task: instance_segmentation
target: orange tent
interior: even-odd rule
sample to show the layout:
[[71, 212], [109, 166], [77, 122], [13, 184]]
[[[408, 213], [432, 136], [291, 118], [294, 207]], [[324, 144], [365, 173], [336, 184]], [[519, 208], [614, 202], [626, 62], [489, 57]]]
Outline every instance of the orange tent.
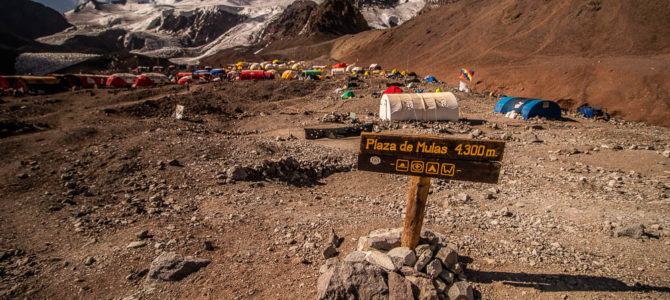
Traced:
[[339, 63], [335, 65], [334, 64], [333, 68], [346, 68], [347, 66], [347, 64], [345, 63]]
[[107, 79], [106, 84], [107, 87], [120, 88], [128, 86], [128, 83], [123, 79], [119, 77], [115, 76], [111, 76]]

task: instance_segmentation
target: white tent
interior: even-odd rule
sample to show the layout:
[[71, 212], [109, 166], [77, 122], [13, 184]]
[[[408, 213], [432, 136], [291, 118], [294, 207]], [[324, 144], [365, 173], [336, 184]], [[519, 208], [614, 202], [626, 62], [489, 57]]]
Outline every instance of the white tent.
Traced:
[[254, 63], [250, 66], [250, 70], [261, 70], [261, 65], [258, 63]]
[[449, 92], [442, 93], [422, 93], [384, 94], [381, 99], [379, 116], [382, 120], [397, 121], [409, 120], [426, 121], [458, 121], [459, 117], [458, 101], [454, 94]]
[[331, 71], [331, 75], [340, 75], [345, 74], [345, 69], [343, 68], [333, 68]]
[[155, 83], [153, 84], [165, 84], [169, 83], [169, 79], [166, 75], [159, 73], [146, 73], [142, 74], [149, 78]]

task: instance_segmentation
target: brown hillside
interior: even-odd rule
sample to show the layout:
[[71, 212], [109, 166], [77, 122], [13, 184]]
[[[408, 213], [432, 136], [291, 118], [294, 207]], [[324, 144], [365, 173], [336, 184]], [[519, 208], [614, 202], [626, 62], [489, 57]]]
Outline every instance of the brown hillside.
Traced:
[[604, 107], [616, 116], [670, 127], [668, 113], [670, 105], [670, 2], [662, 0], [642, 1], [638, 0], [604, 1], [568, 0], [562, 1], [506, 0], [502, 1], [461, 1], [432, 10], [398, 27], [384, 31], [367, 32], [337, 41], [331, 54], [335, 58], [350, 61], [358, 60], [362, 63], [379, 63], [388, 67], [408, 68], [421, 73], [429, 73], [451, 84], [457, 84], [460, 67], [467, 67], [476, 70], [474, 89], [482, 91], [491, 90], [506, 94], [559, 100], [563, 106], [574, 107], [584, 103]]

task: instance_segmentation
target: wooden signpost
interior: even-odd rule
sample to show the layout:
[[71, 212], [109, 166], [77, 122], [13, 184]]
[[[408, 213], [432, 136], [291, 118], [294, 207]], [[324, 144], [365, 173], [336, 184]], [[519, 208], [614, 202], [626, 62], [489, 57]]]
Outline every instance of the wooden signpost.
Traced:
[[419, 241], [430, 184], [431, 177], [447, 179], [491, 183], [498, 183], [505, 143], [499, 140], [480, 140], [447, 138], [424, 135], [417, 136], [407, 135], [361, 133], [361, 146], [358, 158], [358, 169], [368, 171], [412, 176], [402, 238], [402, 246], [414, 249]]

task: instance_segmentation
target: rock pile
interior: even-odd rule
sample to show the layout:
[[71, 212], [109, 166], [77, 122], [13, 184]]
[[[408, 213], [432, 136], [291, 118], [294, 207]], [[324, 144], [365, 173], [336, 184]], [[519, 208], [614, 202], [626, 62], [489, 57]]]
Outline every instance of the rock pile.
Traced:
[[302, 186], [311, 185], [321, 178], [326, 177], [333, 173], [350, 171], [354, 166], [349, 163], [343, 162], [336, 158], [328, 161], [300, 161], [292, 157], [286, 157], [275, 161], [265, 160], [258, 164], [251, 166], [242, 166], [236, 165], [231, 167], [225, 171], [217, 174], [217, 179], [224, 179], [228, 182], [250, 180], [277, 180], [298, 186]]
[[464, 264], [459, 261], [457, 246], [447, 242], [445, 236], [427, 229], [422, 230], [420, 243], [415, 250], [400, 246], [401, 242], [402, 228], [375, 230], [367, 236], [360, 238], [357, 250], [348, 254], [342, 261], [335, 257], [328, 259], [321, 268], [317, 286], [317, 299], [440, 299], [461, 300], [474, 298], [472, 286], [465, 281]]

